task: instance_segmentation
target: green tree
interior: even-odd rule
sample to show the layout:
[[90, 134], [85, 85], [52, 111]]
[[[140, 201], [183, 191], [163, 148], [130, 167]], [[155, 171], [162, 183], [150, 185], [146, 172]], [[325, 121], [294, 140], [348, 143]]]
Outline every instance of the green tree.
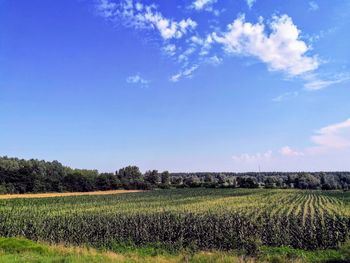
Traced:
[[152, 185], [157, 185], [161, 183], [161, 177], [157, 170], [153, 170], [151, 171], [147, 171], [144, 176], [145, 183], [146, 182], [147, 182]]
[[170, 185], [170, 175], [168, 171], [165, 171], [161, 173], [161, 183], [164, 185]]

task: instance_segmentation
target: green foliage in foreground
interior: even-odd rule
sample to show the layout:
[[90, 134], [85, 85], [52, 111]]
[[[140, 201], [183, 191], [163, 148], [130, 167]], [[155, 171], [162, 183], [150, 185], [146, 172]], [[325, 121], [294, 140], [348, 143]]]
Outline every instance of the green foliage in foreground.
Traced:
[[215, 262], [219, 263], [224, 262], [282, 262], [320, 262], [349, 262], [350, 258], [350, 245], [341, 248], [337, 250], [307, 251], [299, 250], [286, 247], [275, 248], [271, 247], [263, 247], [260, 254], [255, 258], [243, 256], [238, 252], [220, 252], [216, 251], [206, 252], [198, 252], [192, 253], [188, 251], [183, 251], [171, 254], [163, 250], [149, 246], [147, 247], [141, 247], [125, 246], [115, 247], [115, 251], [98, 251], [90, 248], [54, 246], [46, 245], [48, 244], [34, 242], [23, 238], [0, 238], [0, 263], [24, 262], [28, 263], [55, 262], [78, 263], [89, 262], [93, 263], [102, 262], [110, 263], [115, 262], [175, 262], [191, 262], [196, 263]]
[[176, 189], [107, 196], [82, 196], [33, 199], [0, 200], [0, 236], [10, 237], [23, 236], [32, 240], [40, 240], [57, 244], [88, 245], [98, 248], [112, 249], [114, 244], [131, 243], [141, 246], [149, 244], [158, 244], [178, 250], [186, 249], [199, 250], [222, 250], [243, 249], [249, 254], [257, 254], [259, 246], [286, 246], [310, 250], [334, 248], [346, 242], [350, 236], [350, 193], [293, 190], [241, 189]]
[[26, 239], [20, 238], [0, 238], [0, 263], [13, 262], [72, 262], [113, 262], [111, 259], [101, 253], [92, 253], [87, 249], [83, 250], [77, 250], [66, 248], [50, 246], [45, 244], [37, 243]]

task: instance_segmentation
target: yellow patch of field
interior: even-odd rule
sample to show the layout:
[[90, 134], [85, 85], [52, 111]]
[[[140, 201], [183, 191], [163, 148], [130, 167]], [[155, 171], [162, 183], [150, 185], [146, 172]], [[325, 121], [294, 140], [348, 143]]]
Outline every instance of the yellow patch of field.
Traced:
[[56, 197], [73, 196], [94, 195], [108, 195], [119, 194], [128, 193], [143, 192], [140, 190], [110, 190], [108, 191], [104, 191], [84, 192], [76, 192], [56, 193], [48, 193], [28, 194], [8, 194], [0, 195], [0, 199], [7, 199], [26, 198], [45, 198]]

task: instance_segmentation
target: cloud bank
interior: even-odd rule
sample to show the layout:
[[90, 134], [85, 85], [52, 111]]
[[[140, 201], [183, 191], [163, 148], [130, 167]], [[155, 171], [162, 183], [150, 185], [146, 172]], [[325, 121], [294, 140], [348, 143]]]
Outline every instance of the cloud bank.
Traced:
[[309, 56], [305, 53], [311, 49], [305, 42], [300, 39], [300, 32], [290, 17], [286, 15], [274, 16], [272, 21], [269, 25], [272, 32], [268, 35], [265, 31], [265, 26], [262, 20], [255, 24], [246, 22], [244, 16], [237, 18], [233, 23], [228, 26], [228, 30], [224, 33], [219, 35], [215, 33], [213, 34], [215, 41], [223, 45], [227, 53], [248, 56], [252, 56], [257, 58], [268, 65], [269, 69], [273, 71], [283, 71], [292, 76], [296, 76], [308, 72], [313, 71], [318, 68], [319, 64], [317, 57]]
[[312, 142], [315, 144], [317, 148], [326, 150], [329, 149], [339, 149], [350, 148], [350, 118], [345, 121], [327, 126], [320, 129], [315, 132], [316, 134], [311, 137]]
[[[350, 118], [345, 121], [329, 125], [319, 129], [314, 132], [314, 134], [309, 138], [313, 145], [302, 150], [297, 150], [293, 149], [289, 146], [284, 146], [278, 151], [278, 155], [285, 158], [296, 158], [294, 157], [303, 158], [318, 155], [334, 154], [335, 153], [350, 149]], [[277, 157], [272, 150], [270, 150], [264, 153], [256, 153], [250, 154], [246, 153], [238, 155], [234, 155], [232, 159], [237, 162], [247, 163], [248, 162], [255, 163], [259, 163], [265, 161], [271, 160]]]
[[[320, 63], [316, 55], [309, 55], [311, 48], [301, 37], [301, 32], [293, 22], [292, 18], [286, 14], [273, 16], [271, 22], [264, 22], [263, 17], [256, 23], [247, 22], [244, 15], [238, 17], [223, 30], [218, 27], [207, 28], [205, 35], [198, 29], [199, 25], [193, 18], [188, 17], [177, 20], [164, 16], [154, 4], [147, 5], [135, 0], [122, 0], [118, 1], [106, 0], [97, 0], [96, 9], [98, 15], [113, 23], [137, 30], [156, 31], [162, 43], [162, 52], [170, 57], [174, 58], [181, 68], [178, 73], [173, 75], [169, 79], [176, 82], [183, 78], [190, 77], [195, 70], [201, 65], [211, 61], [214, 66], [220, 64], [224, 55], [231, 55], [253, 57], [266, 64], [270, 71], [278, 71], [293, 77], [311, 73], [318, 69]], [[212, 7], [216, 0], [193, 0], [191, 7], [196, 10], [204, 10]], [[315, 82], [307, 84], [307, 89], [317, 89], [317, 87], [333, 84], [338, 82], [319, 83]], [[256, 2], [251, 0], [247, 2], [250, 7]]]

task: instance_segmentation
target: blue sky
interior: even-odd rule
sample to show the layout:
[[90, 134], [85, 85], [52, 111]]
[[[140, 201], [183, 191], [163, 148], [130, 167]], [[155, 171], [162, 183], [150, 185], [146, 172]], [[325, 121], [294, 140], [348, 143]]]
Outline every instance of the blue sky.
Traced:
[[350, 2], [346, 0], [288, 0], [284, 1], [260, 0], [186, 0], [181, 1], [133, 0], [64, 0], [58, 1], [30, 0], [0, 0], [0, 155], [57, 160], [74, 167], [111, 171], [129, 164], [138, 165], [142, 170], [153, 169], [176, 171], [257, 171], [259, 166], [265, 171], [326, 170], [350, 170]]

